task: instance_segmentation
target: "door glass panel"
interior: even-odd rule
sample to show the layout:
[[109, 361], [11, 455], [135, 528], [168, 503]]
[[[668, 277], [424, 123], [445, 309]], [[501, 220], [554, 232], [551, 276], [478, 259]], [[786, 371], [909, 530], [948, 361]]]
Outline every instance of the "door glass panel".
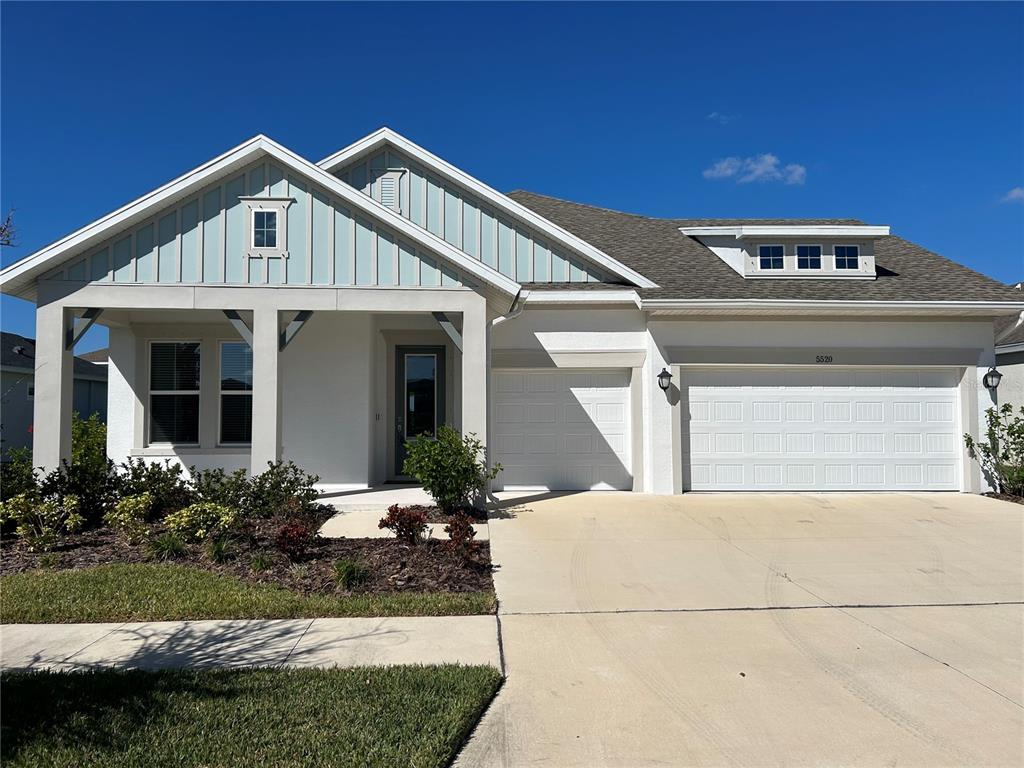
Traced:
[[405, 405], [406, 409], [405, 428], [405, 438], [415, 437], [425, 433], [435, 437], [436, 431], [436, 381], [437, 363], [435, 354], [407, 354], [405, 358]]

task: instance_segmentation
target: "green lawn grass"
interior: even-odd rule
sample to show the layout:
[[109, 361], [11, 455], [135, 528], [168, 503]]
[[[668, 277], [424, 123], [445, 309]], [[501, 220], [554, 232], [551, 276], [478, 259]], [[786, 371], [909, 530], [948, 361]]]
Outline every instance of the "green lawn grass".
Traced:
[[116, 670], [77, 672], [5, 672], [1, 693], [2, 719], [0, 758], [5, 766], [120, 766], [124, 768], [160, 766], [423, 766], [448, 766], [500, 685], [500, 674], [491, 667], [450, 665], [341, 669], [169, 670], [156, 672]]
[[495, 606], [494, 592], [444, 593], [403, 593], [359, 595], [304, 595], [276, 586], [249, 583], [191, 566], [176, 564], [113, 564], [78, 570], [39, 570], [0, 577], [0, 623], [57, 623], [147, 621], [199, 619], [314, 618], [324, 617], [458, 615], [493, 613]]

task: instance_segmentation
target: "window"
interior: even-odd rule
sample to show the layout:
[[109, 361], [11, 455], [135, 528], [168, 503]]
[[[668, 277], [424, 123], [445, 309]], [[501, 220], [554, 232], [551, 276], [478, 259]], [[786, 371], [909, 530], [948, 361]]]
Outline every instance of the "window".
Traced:
[[34, 381], [30, 381], [26, 383], [26, 396], [27, 400], [34, 400], [34, 394], [35, 390]]
[[763, 270], [782, 270], [784, 267], [784, 247], [781, 245], [763, 245], [758, 247], [759, 261], [759, 268]]
[[220, 444], [251, 444], [252, 424], [252, 370], [253, 362], [252, 349], [245, 342], [222, 342], [220, 349]]
[[150, 349], [150, 398], [149, 443], [199, 444], [199, 410], [200, 346], [199, 342], [152, 342]]
[[821, 269], [821, 257], [822, 247], [819, 245], [797, 245], [797, 269]]
[[277, 211], [253, 210], [253, 248], [277, 248]]
[[859, 246], [853, 245], [847, 245], [843, 246], [837, 245], [835, 248], [835, 268], [838, 270], [854, 270], [859, 269]]

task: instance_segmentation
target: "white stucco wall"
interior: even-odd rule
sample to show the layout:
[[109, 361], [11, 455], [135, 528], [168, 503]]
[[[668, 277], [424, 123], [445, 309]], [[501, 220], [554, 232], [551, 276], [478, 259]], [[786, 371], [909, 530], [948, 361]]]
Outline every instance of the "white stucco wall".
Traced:
[[1003, 375], [997, 394], [1000, 404], [1009, 402], [1018, 408], [1024, 406], [1024, 351], [1012, 353], [1003, 354], [998, 357], [998, 369]]

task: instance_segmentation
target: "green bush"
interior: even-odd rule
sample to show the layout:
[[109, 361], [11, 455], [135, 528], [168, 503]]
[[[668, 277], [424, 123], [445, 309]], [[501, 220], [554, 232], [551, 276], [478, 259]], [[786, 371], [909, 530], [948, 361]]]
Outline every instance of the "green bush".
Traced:
[[206, 502], [200, 502], [188, 506], [170, 514], [165, 518], [165, 522], [171, 531], [187, 539], [200, 540], [212, 535], [219, 535], [229, 531], [238, 523], [238, 514], [236, 510], [222, 505]]
[[166, 532], [151, 539], [147, 544], [147, 548], [151, 556], [158, 560], [165, 561], [173, 559], [177, 559], [185, 556], [188, 550], [186, 544], [178, 534], [171, 532]]
[[267, 469], [249, 480], [245, 502], [241, 509], [245, 515], [257, 518], [270, 518], [285, 512], [291, 512], [296, 502], [303, 512], [313, 511], [317, 504], [318, 493], [313, 487], [319, 480], [318, 476], [307, 473], [290, 461], [288, 462], [268, 462]]
[[228, 535], [221, 535], [210, 538], [207, 542], [205, 548], [205, 554], [210, 561], [216, 563], [221, 563], [225, 562], [233, 557], [235, 550], [234, 545], [231, 539]]
[[105, 514], [103, 519], [105, 524], [113, 529], [129, 543], [137, 543], [145, 537], [147, 530], [146, 522], [149, 518], [153, 504], [152, 496], [147, 492], [138, 495], [125, 497], [116, 502]]
[[250, 561], [250, 568], [253, 572], [258, 573], [264, 572], [273, 567], [274, 559], [270, 553], [264, 552], [256, 552], [252, 554]]
[[988, 408], [985, 413], [986, 427], [986, 442], [975, 441], [970, 434], [963, 435], [970, 458], [978, 461], [987, 480], [999, 493], [1024, 497], [1024, 406], [1019, 406], [1019, 413], [1015, 413], [1012, 404], [1006, 403], [1001, 406]]
[[407, 445], [408, 455], [404, 463], [405, 474], [415, 477], [443, 511], [449, 514], [473, 504], [501, 469], [500, 463], [488, 468], [485, 459], [485, 451], [480, 441], [472, 433], [463, 437], [451, 425], [444, 425], [438, 430], [436, 439], [423, 436], [411, 440]]
[[93, 413], [86, 419], [82, 419], [76, 411], [72, 416], [71, 432], [72, 440], [72, 464], [89, 468], [90, 473], [98, 476], [106, 473], [108, 465], [107, 452], [107, 425], [101, 421], [98, 413]]
[[85, 521], [80, 512], [79, 500], [74, 496], [40, 498], [34, 494], [24, 493], [0, 504], [0, 524], [10, 524], [14, 526], [16, 536], [27, 544], [29, 551], [46, 551], [52, 548], [62, 535], [76, 532], [80, 530]]
[[169, 513], [182, 509], [193, 502], [194, 494], [181, 466], [168, 460], [161, 462], [148, 462], [141, 458], [130, 459], [122, 465], [119, 477], [119, 491], [122, 496], [136, 496], [146, 493], [150, 494], [152, 501], [149, 520], [158, 519]]
[[247, 469], [239, 469], [229, 474], [219, 467], [201, 471], [194, 466], [190, 470], [192, 489], [195, 501], [216, 503], [237, 509], [244, 513], [248, 512], [249, 498], [249, 482]]
[[35, 493], [38, 489], [38, 480], [35, 469], [32, 464], [32, 450], [26, 447], [10, 449], [7, 453], [8, 460], [0, 465], [0, 499], [8, 500], [24, 493]]
[[360, 562], [343, 558], [335, 561], [333, 568], [334, 572], [335, 580], [338, 586], [346, 590], [350, 590], [366, 582], [370, 575], [369, 570]]

